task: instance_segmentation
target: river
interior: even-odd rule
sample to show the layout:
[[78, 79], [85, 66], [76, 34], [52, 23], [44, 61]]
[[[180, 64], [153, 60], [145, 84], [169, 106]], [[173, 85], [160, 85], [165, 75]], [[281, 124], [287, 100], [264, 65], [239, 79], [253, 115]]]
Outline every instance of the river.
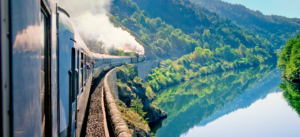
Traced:
[[168, 117], [151, 129], [153, 135], [157, 137], [300, 137], [300, 117], [294, 109], [288, 105], [288, 102], [284, 99], [283, 94], [278, 86], [282, 82], [281, 77], [281, 70], [277, 69], [275, 65], [260, 65], [262, 66], [214, 74], [197, 78], [181, 84], [170, 87], [157, 93], [156, 105], [167, 113]]

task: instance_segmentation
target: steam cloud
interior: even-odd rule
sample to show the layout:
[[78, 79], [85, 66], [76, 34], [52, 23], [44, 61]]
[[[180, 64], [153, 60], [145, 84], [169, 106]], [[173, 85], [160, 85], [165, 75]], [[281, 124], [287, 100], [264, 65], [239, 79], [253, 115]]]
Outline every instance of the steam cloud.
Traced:
[[88, 35], [96, 40], [101, 42], [107, 51], [108, 49], [113, 48], [121, 49], [127, 52], [135, 52], [140, 54], [144, 54], [144, 48], [136, 41], [134, 37], [130, 35], [130, 33], [119, 28], [114, 27], [112, 23], [109, 21], [109, 17], [106, 14], [109, 10], [111, 4], [111, 0], [58, 0], [58, 6], [62, 7], [69, 13], [74, 24], [76, 28], [81, 34]]

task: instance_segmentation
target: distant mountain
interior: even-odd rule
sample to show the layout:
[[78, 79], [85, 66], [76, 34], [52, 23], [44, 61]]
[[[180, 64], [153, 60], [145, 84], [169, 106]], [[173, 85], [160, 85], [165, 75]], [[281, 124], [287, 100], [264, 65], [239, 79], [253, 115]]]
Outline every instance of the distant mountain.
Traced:
[[253, 33], [258, 34], [265, 38], [269, 41], [277, 48], [281, 47], [285, 45], [287, 40], [296, 37], [300, 32], [300, 19], [294, 18], [287, 18], [283, 16], [271, 15], [264, 15], [259, 11], [254, 11], [242, 5], [238, 4], [232, 4], [218, 0], [190, 0], [200, 6], [204, 7], [208, 9], [212, 12], [214, 12], [223, 18], [227, 18], [235, 22], [239, 25], [249, 30]]

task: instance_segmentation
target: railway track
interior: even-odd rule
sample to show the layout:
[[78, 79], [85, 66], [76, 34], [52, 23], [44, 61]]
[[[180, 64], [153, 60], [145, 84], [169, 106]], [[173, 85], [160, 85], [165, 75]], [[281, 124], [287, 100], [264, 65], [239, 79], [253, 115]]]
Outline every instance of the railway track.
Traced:
[[93, 137], [97, 136], [102, 137], [109, 137], [108, 134], [109, 134], [108, 131], [107, 127], [106, 119], [104, 107], [103, 96], [103, 79], [106, 73], [104, 73], [99, 79], [94, 82], [91, 88], [91, 93], [88, 104], [83, 125], [81, 135], [79, 136], [84, 137], [82, 136], [89, 137]]

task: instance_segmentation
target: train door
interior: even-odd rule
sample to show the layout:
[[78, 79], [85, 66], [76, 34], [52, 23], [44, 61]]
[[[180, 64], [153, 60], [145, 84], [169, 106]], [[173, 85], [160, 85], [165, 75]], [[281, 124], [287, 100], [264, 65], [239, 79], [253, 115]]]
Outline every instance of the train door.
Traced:
[[76, 93], [75, 84], [76, 74], [75, 69], [76, 61], [75, 63], [76, 57], [76, 53], [75, 48], [72, 48], [71, 51], [71, 66], [70, 83], [70, 106], [69, 104], [70, 112], [70, 118], [69, 116], [70, 120], [70, 125], [72, 126], [69, 126], [71, 134], [70, 132], [70, 134], [72, 137], [75, 136], [75, 121], [76, 105]]
[[[76, 73], [75, 82], [75, 86], [76, 102], [76, 106], [75, 106], [77, 109], [78, 104], [79, 95], [80, 91], [79, 93], [80, 85], [80, 81], [79, 83], [80, 79], [80, 75], [79, 70], [80, 72], [80, 65], [79, 67], [80, 61], [80, 52], [78, 49], [76, 55], [76, 61], [75, 59], [76, 65], [76, 71], [75, 69]], [[75, 125], [77, 122], [77, 112], [76, 110], [75, 117], [75, 121], [76, 119]]]
[[10, 57], [9, 50], [9, 37], [7, 36], [7, 32], [9, 32], [8, 27], [9, 29], [9, 19], [8, 10], [9, 12], [8, 0], [1, 0], [0, 3], [0, 19], [1, 23], [0, 30], [0, 77], [0, 136], [10, 136], [10, 117], [9, 113], [5, 113], [3, 112], [7, 112], [11, 109], [9, 104], [10, 100], [10, 81], [9, 83], [10, 74], [9, 55]]
[[[86, 67], [85, 62], [85, 54], [83, 54], [83, 89], [85, 86], [85, 65]], [[84, 92], [84, 89], [83, 90]]]
[[77, 52], [76, 56], [77, 54], [76, 59], [77, 57], [76, 62], [77, 62], [76, 65], [76, 74], [75, 85], [77, 97], [79, 96], [79, 85], [80, 85], [79, 81], [80, 77], [79, 78], [80, 65], [79, 67], [80, 61], [80, 52], [81, 51], [77, 50]]
[[41, 118], [41, 129], [42, 137], [44, 137], [46, 133], [45, 134], [46, 126], [46, 110], [47, 104], [46, 106], [47, 101], [45, 101], [47, 97], [46, 94], [46, 90], [47, 78], [46, 80], [47, 72], [47, 35], [46, 31], [47, 29], [47, 20], [48, 20], [46, 15], [42, 9], [41, 14], [41, 34], [42, 42], [40, 50], [41, 50], [41, 108], [42, 106], [41, 113], [42, 117]]
[[41, 109], [41, 122], [42, 126], [41, 127], [41, 131], [42, 137], [48, 136], [52, 136], [52, 132], [51, 105], [51, 46], [50, 42], [51, 36], [50, 29], [50, 14], [43, 9], [46, 9], [45, 6], [46, 3], [43, 2], [41, 6], [41, 35], [41, 42], [42, 42], [40, 50], [41, 58]]
[[58, 22], [59, 26], [58, 33], [58, 55], [59, 59], [58, 60], [58, 64], [59, 68], [58, 73], [59, 87], [58, 85], [59, 93], [59, 131], [60, 137], [64, 137], [71, 136], [73, 133], [72, 117], [76, 117], [75, 116], [73, 112], [72, 104], [74, 101], [72, 94], [74, 94], [74, 79], [73, 81], [74, 75], [74, 53], [75, 53], [73, 49], [75, 46], [74, 33], [73, 26], [72, 26], [68, 23], [69, 21], [69, 17], [67, 13], [62, 9], [61, 10], [58, 6]]

